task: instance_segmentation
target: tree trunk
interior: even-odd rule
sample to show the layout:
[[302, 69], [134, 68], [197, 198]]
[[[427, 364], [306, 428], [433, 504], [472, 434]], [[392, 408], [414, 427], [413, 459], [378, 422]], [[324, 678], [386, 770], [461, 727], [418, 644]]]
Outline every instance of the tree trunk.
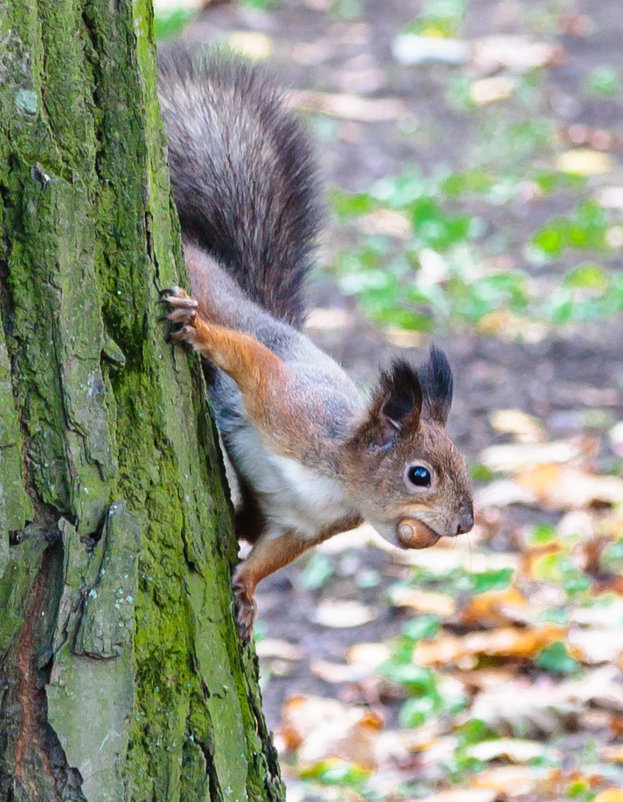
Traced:
[[275, 756], [262, 716], [253, 655], [241, 648], [235, 631], [230, 575], [235, 549], [214, 428], [206, 406], [199, 362], [165, 343], [156, 305], [159, 288], [185, 281], [177, 221], [171, 202], [155, 88], [155, 61], [149, 0], [0, 0], [0, 519], [0, 801], [120, 800], [270, 800], [284, 798]]

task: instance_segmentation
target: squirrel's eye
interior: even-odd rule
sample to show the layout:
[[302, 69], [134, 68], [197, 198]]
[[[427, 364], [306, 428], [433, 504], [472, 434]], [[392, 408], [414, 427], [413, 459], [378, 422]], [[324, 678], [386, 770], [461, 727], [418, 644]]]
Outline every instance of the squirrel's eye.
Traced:
[[430, 471], [423, 466], [414, 465], [409, 467], [407, 473], [407, 477], [410, 483], [418, 487], [430, 487], [432, 480]]

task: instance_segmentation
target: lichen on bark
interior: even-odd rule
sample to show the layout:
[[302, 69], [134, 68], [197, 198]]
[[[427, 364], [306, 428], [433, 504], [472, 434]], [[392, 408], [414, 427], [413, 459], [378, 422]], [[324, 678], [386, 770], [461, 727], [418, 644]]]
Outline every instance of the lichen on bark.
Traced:
[[112, 4], [105, 0], [0, 0], [0, 527], [0, 799], [59, 800], [268, 800], [284, 798], [275, 756], [262, 716], [253, 654], [241, 649], [235, 630], [229, 575], [235, 552], [221, 464], [198, 361], [164, 343], [156, 305], [159, 288], [184, 281], [179, 232], [171, 201], [156, 94], [151, 6], [146, 0]]

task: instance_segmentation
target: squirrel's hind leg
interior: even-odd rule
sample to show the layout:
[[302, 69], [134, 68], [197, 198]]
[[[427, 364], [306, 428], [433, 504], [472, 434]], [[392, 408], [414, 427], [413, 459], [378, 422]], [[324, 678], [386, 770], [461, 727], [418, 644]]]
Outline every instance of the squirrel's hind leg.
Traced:
[[234, 573], [233, 586], [238, 605], [237, 620], [240, 635], [246, 641], [250, 640], [257, 611], [254, 595], [257, 584], [263, 579], [291, 562], [315, 544], [318, 540], [306, 538], [290, 530], [278, 536], [267, 530], [257, 541], [246, 559], [238, 565]]

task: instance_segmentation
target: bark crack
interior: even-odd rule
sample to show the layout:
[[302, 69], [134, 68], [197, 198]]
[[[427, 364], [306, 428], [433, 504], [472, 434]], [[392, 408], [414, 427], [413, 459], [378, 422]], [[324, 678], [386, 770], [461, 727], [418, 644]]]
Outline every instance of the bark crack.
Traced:
[[[42, 708], [46, 708], [45, 697], [37, 665], [37, 656], [34, 633], [35, 625], [41, 615], [46, 594], [47, 581], [49, 577], [49, 547], [44, 555], [41, 569], [33, 585], [30, 603], [26, 613], [24, 626], [19, 640], [17, 665], [18, 671], [17, 694], [22, 710], [22, 720], [16, 743], [15, 770], [17, 779], [22, 786], [34, 794], [37, 790], [35, 783], [28, 776], [27, 751], [34, 752], [39, 758], [47, 775], [53, 777], [48, 754], [42, 744]], [[62, 802], [60, 795], [56, 791], [55, 800]]]
[[15, 786], [24, 789], [32, 800], [45, 800], [49, 802], [87, 802], [80, 789], [82, 778], [78, 770], [69, 766], [58, 737], [49, 723], [46, 687], [52, 668], [52, 658], [44, 666], [40, 665], [49, 650], [41, 644], [47, 640], [46, 634], [52, 631], [57, 613], [56, 606], [58, 573], [63, 561], [63, 548], [57, 531], [49, 533], [56, 539], [45, 548], [38, 574], [33, 583], [21, 633], [18, 640], [16, 666], [17, 672], [16, 695], [21, 711], [21, 720], [15, 741]]

